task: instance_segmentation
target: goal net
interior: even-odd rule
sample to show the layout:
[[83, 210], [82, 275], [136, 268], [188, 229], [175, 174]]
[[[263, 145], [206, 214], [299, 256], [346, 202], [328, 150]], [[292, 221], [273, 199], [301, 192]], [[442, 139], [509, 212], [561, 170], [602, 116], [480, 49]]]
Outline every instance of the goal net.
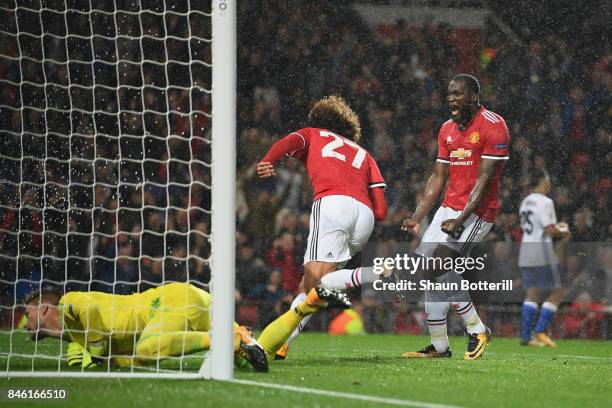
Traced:
[[[7, 375], [114, 376], [194, 376], [230, 379], [233, 374], [234, 266], [235, 107], [235, 3], [223, 0], [146, 0], [140, 1], [47, 0], [0, 1], [0, 131], [2, 143], [0, 151], [0, 363]], [[48, 304], [45, 295], [50, 288], [61, 296], [73, 292], [100, 292], [117, 295], [138, 294], [171, 282], [187, 282], [212, 294], [212, 304], [196, 305], [211, 327], [193, 327], [193, 317], [184, 317], [184, 330], [215, 331], [208, 354], [183, 338], [171, 346], [182, 350], [169, 356], [158, 347], [162, 359], [143, 364], [135, 353], [144, 323], [132, 315], [133, 322], [121, 323], [126, 307], [113, 300], [108, 308], [100, 307], [100, 317], [111, 332], [100, 331], [91, 318], [80, 334], [69, 330], [65, 310], [59, 310], [61, 334], [67, 341], [43, 337], [41, 307], [31, 314], [26, 305]], [[68, 343], [78, 337], [96, 339], [96, 332], [108, 340], [97, 368], [68, 367]], [[160, 304], [145, 305], [153, 315], [164, 309], [164, 294]]]

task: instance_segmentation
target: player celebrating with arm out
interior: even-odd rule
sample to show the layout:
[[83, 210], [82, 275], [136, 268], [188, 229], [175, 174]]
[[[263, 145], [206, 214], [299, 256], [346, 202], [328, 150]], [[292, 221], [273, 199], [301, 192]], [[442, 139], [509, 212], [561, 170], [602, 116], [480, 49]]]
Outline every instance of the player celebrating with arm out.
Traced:
[[[359, 119], [342, 98], [337, 96], [329, 96], [318, 101], [311, 110], [308, 117], [309, 126], [291, 133], [274, 144], [256, 168], [260, 178], [275, 176], [275, 164], [285, 155], [296, 158], [304, 163], [312, 185], [314, 194], [306, 252], [304, 258], [304, 274], [300, 287], [303, 291], [294, 300], [289, 311], [268, 326], [257, 340], [271, 354], [279, 350], [278, 358], [284, 358], [290, 341], [297, 336], [312, 314], [326, 305], [321, 296], [343, 296], [318, 285], [322, 279], [341, 267], [366, 244], [373, 229], [375, 220], [385, 220], [387, 211], [383, 190], [386, 185], [377, 165], [371, 155], [357, 143], [362, 135]], [[350, 284], [355, 278], [350, 270], [337, 271], [334, 280], [341, 280]]]
[[[522, 345], [556, 347], [555, 343], [545, 332], [555, 314], [564, 294], [564, 271], [553, 249], [553, 238], [569, 239], [571, 235], [567, 223], [557, 223], [556, 215], [553, 201], [547, 196], [551, 188], [550, 178], [544, 170], [536, 170], [532, 177], [532, 192], [522, 201], [519, 212], [523, 233], [519, 255], [519, 265], [523, 278], [523, 286], [526, 290], [526, 297], [521, 308], [521, 341]], [[539, 317], [536, 322], [540, 289], [551, 289], [551, 293], [542, 305]]]
[[[67, 351], [68, 365], [86, 368], [94, 367], [105, 358], [110, 358], [113, 365], [128, 366], [153, 363], [166, 357], [196, 353], [210, 348], [210, 320], [211, 298], [210, 294], [188, 283], [169, 283], [143, 292], [130, 295], [117, 295], [100, 292], [68, 292], [62, 297], [54, 288], [44, 288], [31, 294], [26, 298], [27, 328], [33, 340], [37, 341], [47, 337], [63, 338], [70, 341]], [[263, 350], [244, 326], [234, 328], [234, 348], [237, 355], [245, 359], [258, 371], [268, 371], [267, 359]]]
[[[405, 220], [401, 229], [413, 235], [418, 235], [420, 224], [447, 185], [447, 189], [443, 202], [423, 236], [421, 244], [415, 251], [419, 256], [449, 258], [464, 257], [468, 256], [474, 244], [482, 240], [491, 228], [499, 207], [498, 192], [503, 165], [508, 158], [509, 134], [504, 120], [501, 116], [486, 109], [480, 103], [480, 86], [478, 80], [471, 75], [459, 74], [449, 82], [447, 99], [452, 118], [443, 124], [438, 135], [438, 155], [434, 170], [426, 185], [423, 199], [418, 205], [412, 217]], [[448, 340], [446, 318], [451, 303], [449, 295], [425, 291], [425, 307], [432, 344], [417, 352], [404, 353], [404, 357], [451, 357]], [[453, 307], [463, 319], [469, 334], [469, 342], [464, 356], [465, 360], [475, 360], [483, 354], [490, 340], [490, 332], [481, 321], [468, 293], [459, 293], [461, 300], [451, 302]], [[453, 271], [440, 271], [436, 278], [440, 283], [457, 277]]]

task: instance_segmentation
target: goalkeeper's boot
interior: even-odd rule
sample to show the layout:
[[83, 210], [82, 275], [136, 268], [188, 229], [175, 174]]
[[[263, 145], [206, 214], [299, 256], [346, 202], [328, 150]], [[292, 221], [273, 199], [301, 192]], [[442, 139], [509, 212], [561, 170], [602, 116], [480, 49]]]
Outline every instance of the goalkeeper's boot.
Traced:
[[452, 353], [449, 348], [443, 352], [438, 352], [432, 344], [431, 344], [418, 351], [402, 353], [402, 356], [406, 358], [452, 358]]
[[536, 338], [545, 346], [555, 348], [557, 347], [556, 343], [546, 334], [544, 332], [540, 332], [535, 334]]
[[491, 340], [492, 334], [488, 327], [484, 333], [475, 333], [469, 334], [469, 339], [467, 349], [464, 355], [464, 360], [475, 360], [481, 357], [484, 353], [487, 347]]
[[310, 290], [305, 301], [310, 305], [322, 308], [334, 308], [347, 309], [351, 307], [351, 303], [347, 296], [339, 291], [327, 289], [320, 285]]
[[257, 342], [244, 326], [240, 326], [234, 330], [240, 335], [240, 344], [236, 353], [245, 360], [258, 372], [268, 372], [268, 364], [265, 351]]
[[276, 351], [274, 358], [274, 360], [282, 360], [286, 359], [287, 354], [289, 349], [289, 345], [288, 343], [284, 343], [281, 347], [281, 348]]

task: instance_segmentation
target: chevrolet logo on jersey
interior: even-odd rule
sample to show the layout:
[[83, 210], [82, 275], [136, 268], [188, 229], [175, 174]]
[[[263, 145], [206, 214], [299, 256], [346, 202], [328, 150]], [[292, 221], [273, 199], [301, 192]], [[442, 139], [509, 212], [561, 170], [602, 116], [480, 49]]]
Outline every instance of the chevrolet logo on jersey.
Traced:
[[457, 158], [461, 160], [465, 159], [467, 157], [471, 157], [473, 151], [469, 150], [465, 150], [464, 148], [460, 148], [458, 149], [450, 152], [450, 157], [453, 158]]

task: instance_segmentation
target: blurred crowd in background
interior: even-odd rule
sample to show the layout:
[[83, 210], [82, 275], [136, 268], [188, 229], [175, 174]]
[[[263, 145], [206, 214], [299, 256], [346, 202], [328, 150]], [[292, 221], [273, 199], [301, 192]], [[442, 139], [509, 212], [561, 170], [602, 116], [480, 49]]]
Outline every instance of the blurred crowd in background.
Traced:
[[[1, 76], [22, 86], [3, 82], [0, 120], [3, 131], [3, 184], [0, 226], [4, 296], [13, 296], [9, 282], [19, 279], [48, 279], [62, 283], [68, 289], [93, 289], [127, 294], [169, 280], [209, 281], [210, 140], [210, 68], [201, 63], [181, 64], [190, 60], [209, 61], [210, 25], [204, 16], [141, 14], [115, 13], [115, 19], [93, 12], [91, 28], [77, 18], [70, 26], [71, 33], [125, 35], [118, 41], [96, 37], [89, 44], [76, 38], [49, 38], [43, 45], [27, 36], [0, 38], [4, 56], [32, 55], [20, 62], [2, 57]], [[371, 241], [404, 240], [399, 226], [419, 200], [436, 155], [438, 127], [449, 118], [445, 89], [465, 58], [455, 47], [453, 27], [428, 21], [415, 28], [402, 19], [390, 22], [384, 33], [373, 30], [348, 4], [332, 6], [324, 2], [277, 2], [266, 0], [253, 7], [247, 1], [238, 5], [238, 174], [236, 286], [238, 318], [262, 327], [285, 309], [299, 289], [313, 193], [302, 165], [292, 158], [281, 162], [274, 180], [258, 181], [254, 167], [274, 141], [303, 126], [314, 101], [328, 94], [342, 95], [361, 118], [362, 144], [373, 154], [386, 181], [389, 217], [375, 228]], [[593, 20], [584, 16], [568, 22], [572, 27], [559, 33], [553, 25], [530, 31], [522, 26], [518, 42], [487, 23], [472, 74], [481, 80], [483, 105], [505, 117], [511, 136], [511, 151], [500, 189], [501, 211], [488, 241], [520, 241], [518, 207], [528, 188], [532, 168], [546, 168], [551, 175], [558, 220], [568, 222], [576, 242], [611, 242], [610, 190], [612, 185], [611, 118], [612, 56], [605, 27], [593, 28]], [[563, 335], [603, 337], [601, 309], [612, 303], [611, 251], [602, 251], [603, 264], [580, 254], [567, 258], [570, 281]], [[391, 314], [370, 298], [355, 302], [367, 331], [421, 332], [424, 326], [418, 306], [395, 305]], [[65, 37], [62, 21], [53, 21], [54, 13], [48, 11], [44, 29]], [[27, 26], [27, 12], [19, 28]]]

